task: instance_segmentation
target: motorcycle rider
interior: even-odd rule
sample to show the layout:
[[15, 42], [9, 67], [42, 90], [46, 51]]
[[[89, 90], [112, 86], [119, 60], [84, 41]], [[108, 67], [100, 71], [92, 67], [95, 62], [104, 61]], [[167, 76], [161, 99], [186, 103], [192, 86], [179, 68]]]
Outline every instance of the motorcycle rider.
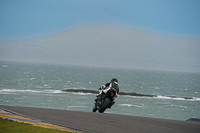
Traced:
[[[117, 90], [116, 90], [117, 91], [117, 95], [119, 93], [118, 80], [116, 78], [113, 78], [111, 81], [105, 84], [106, 84], [99, 88], [99, 90], [103, 90], [104, 93], [106, 94], [107, 92], [110, 89], [111, 86], [109, 86], [112, 85], [111, 83], [113, 83], [113, 85], [115, 85]], [[108, 87], [108, 88], [107, 87]], [[106, 88], [107, 88], [107, 89]]]
[[[118, 93], [119, 93], [118, 80], [115, 78], [113, 78], [109, 83], [108, 81], [105, 85], [101, 85], [103, 86], [98, 89], [101, 90], [102, 90], [97, 97], [98, 98], [102, 98], [103, 93], [106, 94], [108, 90], [112, 87], [116, 90], [116, 98]], [[115, 102], [113, 98], [111, 102], [111, 103], [108, 108], [112, 108], [111, 107]], [[95, 104], [95, 107], [93, 109], [93, 112], [96, 112], [94, 110], [97, 110], [95, 109], [96, 107], [96, 102]], [[95, 102], [97, 101], [97, 99], [95, 99]]]

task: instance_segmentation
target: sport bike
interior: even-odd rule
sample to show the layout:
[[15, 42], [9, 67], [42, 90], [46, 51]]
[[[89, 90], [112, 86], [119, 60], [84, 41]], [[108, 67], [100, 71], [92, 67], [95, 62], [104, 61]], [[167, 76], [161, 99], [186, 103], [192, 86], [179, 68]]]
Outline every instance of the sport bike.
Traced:
[[95, 96], [98, 98], [95, 99], [95, 103], [94, 103], [95, 105], [93, 109], [93, 112], [96, 112], [98, 110], [99, 113], [103, 113], [107, 108], [111, 108], [111, 106], [115, 103], [114, 99], [117, 97], [117, 92], [115, 86], [110, 86], [112, 87], [108, 87], [111, 88], [106, 92], [108, 93], [104, 93], [104, 91], [102, 89], [98, 92], [100, 92], [99, 95]]

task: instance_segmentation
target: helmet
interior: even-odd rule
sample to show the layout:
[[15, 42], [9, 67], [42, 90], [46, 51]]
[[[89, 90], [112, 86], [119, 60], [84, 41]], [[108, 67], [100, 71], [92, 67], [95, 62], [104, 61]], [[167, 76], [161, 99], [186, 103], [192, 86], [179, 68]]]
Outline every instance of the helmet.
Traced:
[[117, 82], [118, 84], [118, 80], [115, 78], [114, 78], [110, 81], [113, 82]]

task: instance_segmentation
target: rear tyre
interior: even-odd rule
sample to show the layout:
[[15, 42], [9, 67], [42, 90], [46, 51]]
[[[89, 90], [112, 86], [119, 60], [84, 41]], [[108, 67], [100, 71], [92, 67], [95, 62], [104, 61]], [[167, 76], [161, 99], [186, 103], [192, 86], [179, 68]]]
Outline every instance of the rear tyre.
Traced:
[[110, 103], [110, 99], [108, 98], [106, 98], [103, 104], [99, 109], [99, 111], [98, 109], [99, 113], [103, 113], [108, 107]]

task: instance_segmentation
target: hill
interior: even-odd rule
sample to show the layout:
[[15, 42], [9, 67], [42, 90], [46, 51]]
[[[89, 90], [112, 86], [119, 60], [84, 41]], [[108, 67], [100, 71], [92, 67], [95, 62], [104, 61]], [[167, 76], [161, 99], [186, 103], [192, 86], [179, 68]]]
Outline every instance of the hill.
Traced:
[[64, 63], [75, 64], [96, 65], [126, 67], [153, 68], [156, 69], [168, 69], [179, 70], [200, 71], [200, 39], [196, 38], [180, 37], [171, 36], [155, 33], [141, 29], [131, 28], [123, 26], [111, 24], [101, 24], [97, 25], [85, 25], [77, 27], [57, 33], [51, 35], [35, 38], [16, 40], [0, 40], [0, 60], [13, 60], [30, 61], [43, 62]]

